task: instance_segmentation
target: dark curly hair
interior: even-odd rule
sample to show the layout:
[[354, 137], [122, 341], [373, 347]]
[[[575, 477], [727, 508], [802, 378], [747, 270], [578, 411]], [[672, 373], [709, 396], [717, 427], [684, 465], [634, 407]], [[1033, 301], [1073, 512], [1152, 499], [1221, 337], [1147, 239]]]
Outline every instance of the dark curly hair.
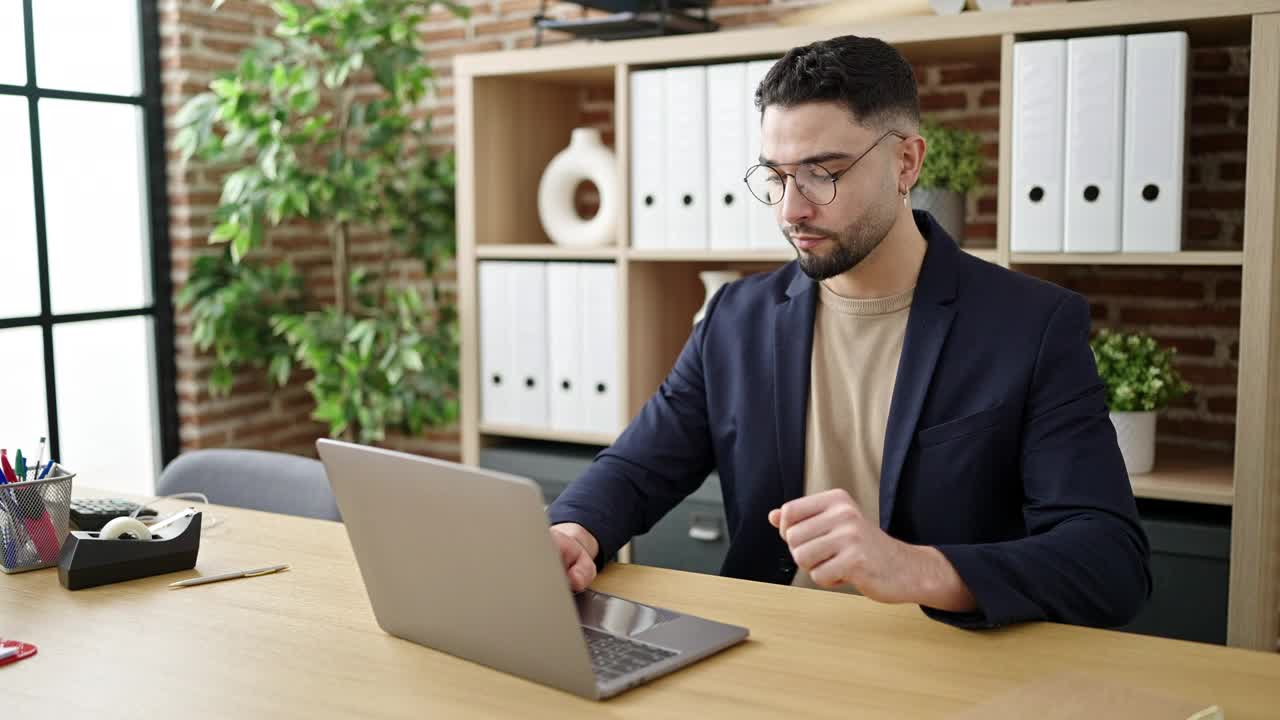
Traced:
[[755, 105], [761, 111], [771, 105], [786, 107], [812, 102], [836, 102], [846, 105], [855, 121], [862, 125], [886, 130], [896, 127], [915, 131], [919, 126], [920, 114], [916, 80], [911, 66], [895, 48], [879, 39], [845, 35], [791, 49], [769, 71], [756, 90]]

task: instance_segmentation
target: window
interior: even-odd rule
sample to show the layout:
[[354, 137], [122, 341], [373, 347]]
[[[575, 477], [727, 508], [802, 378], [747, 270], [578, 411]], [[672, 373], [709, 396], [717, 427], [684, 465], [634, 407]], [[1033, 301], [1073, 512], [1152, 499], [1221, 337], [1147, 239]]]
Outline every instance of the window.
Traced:
[[177, 432], [160, 96], [156, 4], [142, 0], [79, 0], [75, 2], [0, 0], [0, 446], [35, 454], [40, 436], [49, 437], [47, 453], [77, 474], [77, 484], [143, 494], [151, 492], [159, 466], [177, 452]]

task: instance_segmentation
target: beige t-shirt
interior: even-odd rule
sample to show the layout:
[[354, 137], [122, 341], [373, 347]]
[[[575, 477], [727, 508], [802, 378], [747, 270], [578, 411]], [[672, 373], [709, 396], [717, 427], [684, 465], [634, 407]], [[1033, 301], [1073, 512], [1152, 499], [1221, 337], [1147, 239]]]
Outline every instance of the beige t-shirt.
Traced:
[[[806, 426], [804, 495], [811, 495], [840, 487], [848, 491], [868, 522], [879, 524], [879, 494], [881, 466], [888, 416], [914, 288], [893, 296], [871, 299], [857, 299], [841, 297], [819, 282], [820, 297], [816, 309], [811, 366], [811, 380]], [[816, 588], [806, 571], [798, 569], [793, 584], [802, 587]], [[857, 592], [851, 585], [843, 585], [836, 590]]]

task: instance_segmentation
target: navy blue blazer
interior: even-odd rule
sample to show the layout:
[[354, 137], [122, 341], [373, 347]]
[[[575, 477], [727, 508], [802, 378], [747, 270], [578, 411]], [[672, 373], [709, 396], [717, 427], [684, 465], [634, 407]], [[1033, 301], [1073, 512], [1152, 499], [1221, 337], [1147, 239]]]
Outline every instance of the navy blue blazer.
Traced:
[[[885, 438], [879, 503], [881, 528], [901, 541], [935, 546], [949, 559], [976, 599], [978, 612], [959, 614], [923, 608], [932, 617], [961, 626], [982, 627], [1039, 619], [1098, 626], [1121, 625], [1134, 618], [1150, 594], [1149, 551], [1088, 341], [1091, 314], [1083, 297], [1059, 287], [988, 263], [962, 252], [929, 214], [917, 211], [914, 219], [928, 243], [907, 324]], [[629, 426], [549, 508], [551, 522], [579, 522], [599, 540], [601, 564], [633, 536], [644, 533], [717, 469], [723, 491], [730, 544], [721, 572], [727, 576], [786, 584], [797, 569], [783, 540], [766, 519], [769, 511], [803, 494], [806, 419], [817, 288], [794, 261], [774, 272], [750, 276], [720, 289], [665, 380]]]

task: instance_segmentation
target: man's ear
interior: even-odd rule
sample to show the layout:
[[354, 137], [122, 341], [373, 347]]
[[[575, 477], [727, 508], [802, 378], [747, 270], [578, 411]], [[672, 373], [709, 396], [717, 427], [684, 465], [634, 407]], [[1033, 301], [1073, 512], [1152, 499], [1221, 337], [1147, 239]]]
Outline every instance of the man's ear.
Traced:
[[896, 160], [898, 164], [898, 190], [900, 194], [908, 193], [915, 184], [920, 174], [927, 149], [926, 140], [918, 134], [913, 134], [898, 143], [896, 147]]

